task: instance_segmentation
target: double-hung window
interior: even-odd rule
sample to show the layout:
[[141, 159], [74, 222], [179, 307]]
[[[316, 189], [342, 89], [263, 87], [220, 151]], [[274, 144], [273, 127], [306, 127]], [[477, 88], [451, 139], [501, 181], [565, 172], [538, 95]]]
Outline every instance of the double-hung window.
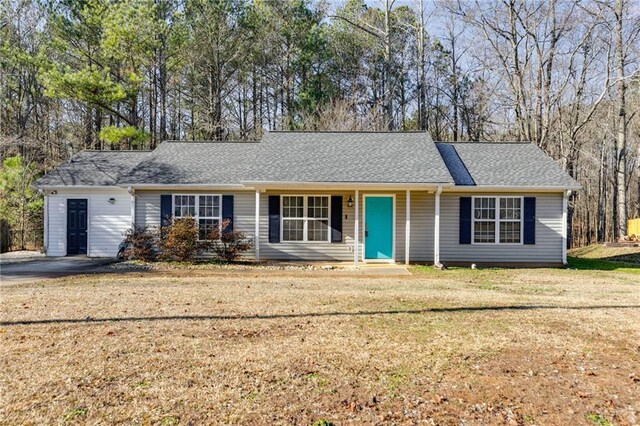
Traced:
[[522, 242], [522, 197], [473, 197], [473, 242], [478, 244], [487, 243], [493, 244], [497, 243], [504, 244], [518, 244]]
[[328, 242], [330, 237], [329, 228], [329, 196], [306, 196], [296, 195], [294, 196], [282, 196], [282, 241], [321, 241]]
[[181, 218], [190, 217], [194, 218], [198, 226], [199, 239], [206, 240], [211, 233], [221, 222], [221, 195], [216, 195], [203, 194], [201, 195], [173, 195], [174, 215], [175, 218]]

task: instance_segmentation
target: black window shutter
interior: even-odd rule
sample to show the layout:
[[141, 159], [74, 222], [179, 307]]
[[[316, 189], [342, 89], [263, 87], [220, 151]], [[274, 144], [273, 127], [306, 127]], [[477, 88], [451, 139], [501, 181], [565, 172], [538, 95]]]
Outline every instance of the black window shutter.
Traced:
[[530, 245], [535, 244], [535, 236], [536, 214], [536, 197], [525, 197], [524, 200], [524, 214], [523, 212], [524, 222], [523, 243]]
[[343, 204], [342, 206], [343, 196], [331, 196], [331, 243], [342, 243], [342, 212]]
[[268, 199], [269, 228], [269, 243], [280, 243], [280, 196], [274, 195], [276, 196], [269, 196]]
[[234, 195], [222, 195], [222, 220], [223, 222], [228, 220], [229, 222], [227, 226], [223, 231], [225, 234], [229, 233], [233, 231], [234, 209]]
[[472, 197], [460, 197], [460, 205], [459, 228], [459, 244], [471, 244], [471, 240], [472, 214]]
[[159, 197], [161, 198], [160, 215], [160, 223], [161, 227], [167, 226], [171, 224], [172, 216], [172, 194], [163, 194]]

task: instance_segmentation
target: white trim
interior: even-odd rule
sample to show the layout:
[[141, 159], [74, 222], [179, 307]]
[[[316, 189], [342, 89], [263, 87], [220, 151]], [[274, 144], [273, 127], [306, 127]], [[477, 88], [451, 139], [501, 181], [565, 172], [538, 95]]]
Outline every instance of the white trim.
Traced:
[[52, 185], [44, 186], [32, 185], [32, 187], [45, 191], [46, 190], [57, 190], [61, 189], [68, 190], [84, 190], [88, 189], [109, 190], [121, 190], [126, 188], [118, 185]]
[[410, 259], [410, 246], [411, 224], [411, 211], [410, 213], [411, 205], [411, 191], [406, 189], [406, 198], [405, 200], [406, 204], [405, 227], [405, 265], [409, 265]]
[[[500, 245], [511, 246], [524, 245], [524, 196], [510, 196], [482, 195], [477, 196], [472, 196], [471, 211], [471, 245]], [[495, 216], [493, 221], [495, 225], [494, 234], [494, 242], [475, 242], [475, 224], [476, 220], [475, 215], [475, 199], [494, 198], [495, 200]], [[520, 199], [520, 242], [500, 242], [500, 223], [505, 222], [517, 222], [517, 220], [501, 219], [500, 216], [500, 199]], [[492, 220], [488, 219], [481, 219], [477, 222], [491, 222]]]
[[435, 195], [435, 204], [434, 227], [434, 265], [438, 267], [441, 266], [440, 257], [440, 201], [442, 191], [442, 187], [439, 187]]
[[[325, 243], [323, 242], [331, 243], [331, 196], [326, 194], [280, 194], [280, 242], [291, 243], [297, 244], [298, 243]], [[326, 220], [323, 218], [308, 218], [308, 197], [323, 197], [327, 198], [328, 202], [327, 233], [327, 240], [308, 240], [308, 224], [309, 220], [317, 220], [315, 221]], [[304, 216], [299, 218], [284, 218], [284, 210], [283, 201], [284, 197], [303, 197], [303, 212]], [[284, 240], [284, 219], [291, 220], [299, 220], [303, 222], [303, 240]]]
[[154, 189], [163, 190], [184, 189], [235, 190], [272, 189], [276, 190], [283, 189], [324, 189], [322, 190], [352, 188], [356, 186], [372, 190], [377, 189], [408, 189], [434, 191], [439, 187], [446, 188], [446, 192], [561, 192], [579, 190], [583, 187], [578, 185], [572, 186], [535, 186], [479, 185], [457, 186], [452, 183], [382, 183], [340, 182], [310, 182], [288, 181], [242, 181], [238, 184], [139, 184], [123, 183], [119, 185], [32, 185], [33, 188], [45, 190], [60, 189], [72, 190], [77, 189], [123, 189], [130, 187], [137, 189]]
[[44, 236], [43, 241], [44, 249], [45, 255], [48, 250], [49, 236], [49, 196], [44, 194], [44, 218], [43, 216], [44, 221], [43, 228]]
[[[363, 240], [362, 261], [366, 263], [394, 263], [396, 254], [396, 194], [363, 194], [363, 220], [365, 225], [362, 230], [363, 236]], [[366, 239], [364, 234], [366, 231], [366, 199], [371, 197], [377, 197], [392, 198], [392, 254], [391, 259], [369, 259], [365, 258], [366, 248]]]
[[255, 261], [258, 262], [260, 261], [260, 201], [260, 191], [256, 189], [255, 194], [255, 216], [254, 223], [255, 221], [254, 227], [255, 225], [254, 234], [254, 253]]
[[129, 190], [131, 201], [130, 199], [131, 205], [131, 212], [130, 210], [131, 218], [131, 229], [134, 230], [135, 228], [135, 224], [136, 204], [136, 200], [135, 191], [131, 189], [130, 192]]
[[359, 239], [360, 241], [359, 234], [359, 206], [360, 202], [359, 197], [359, 191], [357, 188], [355, 191], [355, 207], [354, 230], [354, 266], [358, 268], [359, 254]]
[[365, 188], [369, 190], [390, 190], [394, 189], [399, 190], [405, 190], [409, 188], [416, 190], [435, 190], [439, 185], [444, 186], [453, 186], [453, 183], [372, 183], [350, 182], [308, 182], [286, 181], [275, 182], [263, 181], [243, 181], [242, 183], [248, 186], [265, 190], [302, 190], [319, 189], [323, 190], [342, 189], [352, 189], [356, 185], [360, 188]]
[[[171, 216], [172, 220], [176, 218], [175, 211], [175, 196], [194, 196], [194, 213], [193, 217], [195, 221], [199, 232], [199, 220], [202, 219], [218, 220], [218, 226], [222, 225], [223, 209], [223, 198], [222, 194], [206, 193], [171, 193]], [[199, 196], [210, 196], [219, 198], [219, 216], [205, 216], [201, 218], [199, 214]], [[179, 218], [188, 217], [180, 215]]]
[[565, 191], [563, 195], [562, 204], [562, 261], [564, 265], [567, 265], [567, 257], [568, 223], [568, 198], [572, 191]]
[[248, 191], [253, 189], [241, 184], [129, 184], [126, 186], [135, 189], [152, 189], [165, 190], [169, 191], [174, 189], [185, 190], [191, 189], [198, 190], [246, 190]]
[[446, 188], [446, 192], [520, 192], [518, 193], [527, 192], [563, 192], [567, 190], [577, 190], [582, 188], [578, 186], [571, 187], [559, 186], [453, 186], [453, 187], [444, 185], [443, 187]]

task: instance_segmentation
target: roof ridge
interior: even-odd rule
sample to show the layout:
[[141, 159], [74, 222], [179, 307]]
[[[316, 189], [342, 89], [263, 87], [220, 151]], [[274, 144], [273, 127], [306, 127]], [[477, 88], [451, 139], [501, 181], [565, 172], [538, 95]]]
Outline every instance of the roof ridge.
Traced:
[[198, 144], [198, 143], [202, 144], [206, 143], [219, 144], [225, 143], [244, 144], [251, 144], [260, 143], [260, 140], [249, 140], [245, 141], [239, 140], [208, 140], [204, 139], [202, 140], [168, 140], [162, 141], [168, 143], [193, 143]]
[[479, 144], [477, 145], [486, 144], [506, 144], [515, 145], [519, 144], [526, 145], [533, 144], [533, 142], [527, 141], [434, 141], [434, 143], [439, 144], [451, 144], [449, 145], [458, 144]]
[[129, 153], [133, 152], [148, 153], [154, 151], [150, 149], [138, 150], [134, 149], [120, 150], [107, 150], [89, 149], [85, 149], [80, 151], [76, 153], [89, 152], [94, 152], [115, 153]]

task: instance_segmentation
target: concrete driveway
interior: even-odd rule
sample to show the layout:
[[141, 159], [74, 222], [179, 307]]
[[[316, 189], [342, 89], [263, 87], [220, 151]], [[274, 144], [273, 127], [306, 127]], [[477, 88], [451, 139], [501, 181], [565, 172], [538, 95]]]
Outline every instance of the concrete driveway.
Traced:
[[75, 256], [73, 257], [51, 257], [39, 258], [17, 261], [2, 261], [0, 264], [0, 284], [4, 285], [25, 282], [35, 281], [43, 279], [62, 277], [71, 275], [91, 273], [106, 272], [111, 271], [105, 267], [118, 261], [115, 259], [93, 258], [82, 256]]

